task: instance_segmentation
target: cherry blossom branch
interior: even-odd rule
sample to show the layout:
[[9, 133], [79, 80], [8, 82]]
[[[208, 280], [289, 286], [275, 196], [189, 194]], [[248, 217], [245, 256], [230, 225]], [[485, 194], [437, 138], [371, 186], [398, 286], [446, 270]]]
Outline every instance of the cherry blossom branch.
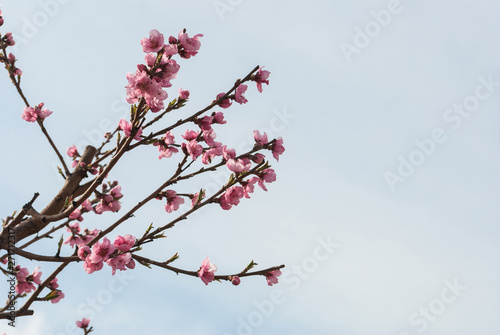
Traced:
[[[161, 262], [155, 261], [145, 257], [134, 254], [131, 256], [140, 263], [143, 264], [152, 264], [159, 267], [175, 272], [177, 274], [182, 274], [195, 277], [199, 277], [198, 275], [198, 271], [189, 271], [174, 267], [170, 265], [166, 262]], [[272, 267], [262, 270], [251, 272], [246, 272], [245, 270], [237, 274], [227, 275], [215, 275], [214, 278], [216, 280], [226, 280], [230, 281], [232, 277], [236, 276], [241, 277], [261, 275], [265, 276], [268, 273], [275, 270], [279, 270], [285, 267], [283, 263], [282, 265]]]

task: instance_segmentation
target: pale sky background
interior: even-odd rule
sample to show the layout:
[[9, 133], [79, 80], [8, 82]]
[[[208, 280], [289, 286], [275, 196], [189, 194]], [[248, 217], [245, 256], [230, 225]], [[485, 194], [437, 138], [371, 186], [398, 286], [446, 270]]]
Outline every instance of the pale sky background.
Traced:
[[[250, 83], [247, 104], [226, 110], [227, 126], [215, 128], [219, 139], [237, 148], [246, 144], [254, 129], [267, 129], [269, 136], [283, 136], [286, 151], [278, 164], [268, 155], [278, 177], [267, 193], [260, 190], [229, 212], [213, 206], [168, 231], [166, 240], [144, 249], [143, 255], [165, 260], [177, 252], [182, 256], [174, 265], [195, 271], [208, 255], [222, 274], [238, 272], [252, 259], [262, 268], [285, 263], [286, 267], [278, 285], [269, 287], [263, 277], [245, 278], [237, 288], [227, 283], [204, 284], [197, 278], [178, 276], [163, 269], [138, 267], [112, 277], [109, 266], [89, 276], [78, 262], [57, 277], [66, 297], [59, 304], [35, 303], [35, 316], [17, 318], [15, 330], [2, 320], [0, 330], [10, 335], [22, 334], [43, 335], [82, 334], [71, 325], [89, 315], [96, 334], [233, 334], [444, 335], [499, 335], [500, 283], [499, 256], [500, 135], [499, 6], [495, 1], [262, 1], [221, 0], [217, 1], [0, 1], [6, 22], [0, 32], [13, 31], [18, 44], [13, 50], [24, 73], [21, 83], [32, 106], [42, 101], [54, 112], [45, 123], [61, 151], [75, 143], [81, 148], [117, 125], [128, 105], [124, 101], [126, 77], [144, 59], [140, 41], [153, 28], [170, 37], [185, 27], [190, 35], [204, 33], [200, 54], [189, 60], [180, 60], [181, 69], [168, 92], [173, 99], [179, 87], [192, 91], [189, 103], [173, 120], [201, 108], [258, 64], [271, 71], [270, 83], [261, 95]], [[1, 212], [2, 218], [21, 208], [38, 190], [41, 194], [34, 207], [42, 208], [63, 184], [53, 167], [56, 160], [38, 127], [20, 119], [23, 106], [4, 70], [0, 77], [2, 123]], [[109, 178], [119, 180], [124, 194], [122, 212], [150, 193], [173, 168], [176, 159], [158, 161], [156, 148], [145, 148], [124, 159]], [[115, 233], [141, 235], [149, 223], [164, 224], [171, 219], [159, 201], [145, 207]], [[100, 217], [87, 215], [81, 227], [101, 228], [118, 216], [107, 212]], [[211, 177], [176, 187], [178, 191], [192, 192], [215, 183]], [[37, 250], [49, 256], [56, 252], [54, 240]], [[466, 104], [462, 116], [453, 108], [455, 104]], [[55, 265], [41, 264], [45, 277]], [[335, 243], [328, 252], [321, 247], [327, 241]], [[19, 260], [32, 271], [36, 264]], [[393, 184], [386, 182], [392, 172]]]

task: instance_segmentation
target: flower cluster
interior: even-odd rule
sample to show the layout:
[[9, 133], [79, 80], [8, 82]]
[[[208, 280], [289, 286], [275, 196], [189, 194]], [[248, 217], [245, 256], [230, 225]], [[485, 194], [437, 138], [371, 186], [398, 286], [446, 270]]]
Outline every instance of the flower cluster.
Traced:
[[124, 236], [117, 236], [112, 245], [110, 240], [105, 237], [101, 243], [97, 243], [92, 246], [92, 250], [87, 246], [81, 247], [78, 251], [79, 258], [84, 262], [83, 266], [86, 272], [90, 274], [94, 272], [102, 269], [104, 262], [106, 262], [112, 269], [113, 276], [118, 268], [121, 272], [127, 269], [135, 269], [135, 263], [129, 250], [134, 246], [136, 239], [134, 236], [128, 234]]
[[121, 190], [121, 186], [119, 186], [117, 181], [109, 183], [109, 187], [106, 183], [102, 185], [102, 193], [98, 193], [97, 197], [101, 201], [95, 206], [94, 210], [96, 214], [101, 214], [106, 211], [117, 212], [121, 209], [121, 205], [118, 200], [123, 197]]
[[154, 146], [157, 146], [160, 153], [159, 158], [160, 159], [165, 158], [163, 157], [170, 158], [174, 153], [178, 153], [178, 149], [174, 146], [175, 144], [175, 139], [173, 134], [171, 131], [167, 131], [164, 135], [163, 138], [158, 141], [154, 143]]
[[100, 230], [94, 229], [91, 231], [86, 228], [82, 233], [80, 233], [81, 229], [78, 222], [68, 224], [66, 230], [72, 234], [65, 240], [64, 244], [70, 244], [70, 247], [74, 248], [74, 245], [81, 246], [85, 245], [90, 242], [93, 238], [99, 234]]
[[26, 107], [25, 106], [24, 111], [21, 115], [22, 119], [23, 119], [28, 122], [34, 122], [38, 119], [42, 120], [52, 114], [52, 111], [49, 110], [45, 108], [43, 109], [44, 104], [43, 102], [38, 105], [33, 108], [34, 107]]
[[41, 282], [41, 278], [42, 272], [39, 271], [40, 267], [36, 267], [30, 276], [29, 272], [26, 268], [22, 268], [19, 264], [15, 268], [17, 283], [15, 287], [15, 291], [20, 294], [29, 293], [33, 290], [34, 292], [35, 288], [34, 283], [40, 286]]
[[[180, 32], [177, 39], [171, 35], [166, 45], [164, 35], [156, 30], [151, 30], [148, 38], [141, 39], [141, 44], [146, 55], [145, 60], [146, 65], [140, 63], [135, 74], [127, 73], [128, 86], [126, 86], [127, 94], [127, 102], [134, 105], [139, 99], [143, 98], [153, 113], [164, 109], [164, 100], [168, 99], [168, 94], [163, 88], [172, 87], [171, 80], [175, 79], [180, 68], [176, 61], [171, 58], [176, 54], [183, 58], [189, 58], [196, 55], [201, 45], [199, 38], [204, 35], [198, 34], [191, 38], [188, 35], [185, 30]], [[189, 91], [180, 90], [179, 95], [180, 99], [186, 100], [189, 96]]]

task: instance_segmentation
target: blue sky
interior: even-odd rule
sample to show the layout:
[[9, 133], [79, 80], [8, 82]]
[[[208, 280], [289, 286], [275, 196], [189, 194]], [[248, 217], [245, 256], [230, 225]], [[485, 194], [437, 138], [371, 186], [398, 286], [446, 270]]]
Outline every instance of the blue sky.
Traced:
[[[228, 212], [211, 207], [168, 232], [165, 240], [144, 250], [144, 255], [165, 258], [179, 252], [177, 266], [195, 270], [208, 255], [222, 273], [237, 272], [253, 258], [260, 266], [287, 265], [279, 285], [269, 288], [263, 278], [248, 278], [238, 287], [214, 282], [207, 287], [197, 278], [184, 277], [159, 269], [138, 268], [112, 276], [108, 268], [88, 276], [80, 264], [74, 264], [58, 278], [66, 297], [57, 305], [37, 303], [35, 317], [17, 319], [15, 331], [2, 322], [0, 329], [10, 334], [77, 334], [69, 325], [89, 314], [98, 334], [338, 334], [441, 335], [496, 334], [499, 303], [499, 189], [500, 93], [498, 4], [490, 1], [278, 1], [113, 1], [2, 1], [5, 22], [1, 32], [13, 31], [18, 43], [14, 52], [24, 73], [21, 85], [32, 105], [43, 101], [54, 113], [45, 123], [60, 149], [75, 144], [82, 148], [116, 125], [127, 109], [124, 99], [127, 72], [133, 72], [144, 56], [139, 42], [152, 29], [174, 36], [184, 27], [191, 34], [203, 33], [201, 52], [191, 60], [180, 60], [181, 69], [168, 94], [173, 98], [179, 87], [192, 91], [189, 103], [183, 113], [196, 112], [258, 64], [271, 71], [270, 83], [261, 95], [250, 85], [247, 104], [226, 110], [227, 125], [216, 130], [220, 139], [235, 147], [245, 146], [254, 129], [266, 129], [267, 133], [283, 137], [286, 150], [279, 163], [272, 161], [278, 180]], [[55, 158], [39, 130], [20, 119], [23, 106], [5, 73], [0, 81], [3, 114], [1, 153], [8, 163], [1, 164], [2, 217], [21, 207], [37, 190], [41, 195], [37, 202], [41, 208], [61, 186], [61, 179], [54, 171]], [[123, 207], [130, 207], [153, 190], [172, 166], [172, 161], [158, 161], [156, 149], [147, 148], [123, 160], [111, 177], [120, 181], [124, 194]], [[116, 233], [142, 234], [146, 225], [166, 223], [170, 219], [158, 202], [145, 207]], [[102, 217], [87, 217], [81, 226], [102, 227], [115, 217], [107, 212]], [[210, 187], [219, 179], [207, 177], [186, 185]], [[40, 245], [44, 254], [54, 253], [54, 242]], [[53, 266], [43, 264], [46, 275]], [[35, 263], [25, 263], [31, 270]]]

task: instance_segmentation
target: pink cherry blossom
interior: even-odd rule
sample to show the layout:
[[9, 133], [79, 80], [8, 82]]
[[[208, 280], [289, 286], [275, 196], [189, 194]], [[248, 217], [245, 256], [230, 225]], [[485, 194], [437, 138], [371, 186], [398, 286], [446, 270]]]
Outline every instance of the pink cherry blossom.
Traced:
[[278, 282], [278, 277], [282, 274], [280, 270], [274, 270], [272, 271], [267, 273], [266, 275], [266, 279], [269, 286], [273, 286], [273, 284], [277, 284]]
[[86, 246], [80, 246], [77, 253], [78, 257], [82, 260], [85, 261], [88, 255], [90, 255], [92, 252], [90, 248], [90, 247]]
[[183, 48], [183, 50], [179, 51], [179, 55], [183, 58], [189, 59], [191, 56], [195, 56], [198, 52], [201, 46], [201, 42], [198, 39], [204, 36], [201, 34], [194, 35], [191, 39], [185, 31], [186, 30], [181, 30], [178, 35], [178, 39], [180, 44]]
[[108, 238], [104, 237], [102, 242], [101, 243], [97, 243], [92, 246], [92, 254], [87, 257], [86, 260], [88, 260], [95, 264], [102, 261], [107, 261], [108, 258], [109, 260], [109, 255], [110, 255], [115, 251], [115, 247], [114, 244], [112, 244]]
[[254, 163], [259, 164], [265, 159], [265, 156], [264, 155], [260, 153], [257, 153], [253, 155], [252, 154], [251, 159]]
[[90, 322], [90, 319], [84, 318], [80, 321], [76, 321], [76, 325], [78, 328], [82, 328], [83, 329], [88, 327]]
[[187, 143], [182, 143], [182, 148], [184, 148], [191, 157], [194, 161], [195, 160], [203, 153], [203, 149], [201, 145], [199, 145], [197, 141], [193, 139], [186, 144]]
[[207, 257], [202, 263], [200, 268], [198, 271], [198, 276], [205, 284], [206, 285], [214, 280], [214, 274], [217, 270], [217, 268], [215, 264], [211, 263], [209, 257]]
[[264, 83], [268, 85], [269, 85], [269, 80], [268, 80], [270, 73], [269, 71], [265, 70], [262, 69], [264, 68], [259, 68], [258, 72], [252, 77], [252, 80], [256, 82], [258, 91], [261, 93], [263, 92], [262, 85]]
[[57, 289], [59, 286], [58, 282], [58, 278], [54, 278], [48, 285], [49, 288], [53, 290]]
[[[196, 204], [200, 203], [198, 201], [199, 196], [199, 192], [195, 193], [194, 195], [190, 196], [192, 205], [193, 208]], [[200, 202], [205, 198], [205, 194], [202, 194], [202, 196], [200, 200]]]
[[81, 222], [82, 220], [83, 222], [83, 217], [81, 215], [81, 211], [77, 208], [69, 215], [69, 219], [75, 220], [75, 219]]
[[37, 120], [38, 116], [35, 112], [34, 108], [30, 107], [25, 107], [23, 112], [21, 115], [22, 119], [28, 122], [34, 122]]
[[235, 101], [241, 104], [244, 104], [249, 101], [243, 96], [248, 87], [249, 86], [242, 84], [238, 86], [235, 93]]
[[172, 154], [177, 153], [178, 149], [170, 145], [176, 144], [175, 143], [175, 141], [173, 133], [171, 131], [167, 131], [164, 136], [162, 141], [157, 142], [153, 144], [158, 147], [160, 153], [159, 158], [160, 160], [164, 157], [168, 158], [172, 156]]
[[185, 140], [189, 141], [193, 140], [197, 138], [199, 134], [200, 133], [193, 130], [186, 130], [183, 136], [182, 134], [182, 136]]
[[16, 60], [15, 56], [11, 53], [9, 53], [8, 58], [9, 62], [12, 64], [14, 64]]
[[239, 173], [250, 170], [251, 166], [251, 162], [249, 158], [245, 157], [244, 158], [234, 159], [229, 159], [226, 163], [226, 167], [227, 165], [228, 169], [234, 172]]
[[213, 158], [217, 156], [221, 156], [223, 154], [223, 150], [222, 145], [220, 142], [216, 142], [213, 147], [212, 147], [204, 152], [202, 158], [202, 163], [205, 164], [210, 164]]
[[261, 180], [257, 177], [253, 177], [248, 180], [243, 182], [242, 182], [244, 193], [245, 198], [250, 198], [249, 194], [254, 192], [254, 184]]
[[185, 100], [189, 99], [190, 92], [187, 90], [182, 90], [182, 88], [179, 88], [179, 98]]
[[205, 143], [211, 147], [215, 146], [216, 144], [215, 139], [217, 135], [216, 135], [215, 131], [211, 128], [207, 130], [203, 130], [203, 141], [205, 141]]
[[103, 261], [99, 261], [98, 263], [94, 263], [89, 260], [89, 256], [90, 257], [89, 255], [85, 261], [84, 260], [83, 266], [85, 271], [89, 274], [93, 273], [93, 272], [101, 270], [103, 267]]
[[155, 65], [157, 59], [157, 55], [153, 53], [149, 53], [144, 56], [145, 63], [151, 68]]
[[223, 93], [219, 93], [216, 98], [217, 100], [222, 99], [217, 103], [219, 107], [226, 109], [230, 107], [232, 103], [230, 99], [228, 98], [220, 99], [227, 93], [221, 92]]
[[82, 207], [82, 211], [83, 209], [88, 212], [91, 211], [92, 211], [92, 205], [91, 203], [87, 198], [82, 204], [81, 207]]
[[116, 249], [125, 252], [129, 251], [132, 248], [136, 241], [135, 237], [129, 234], [124, 235], [126, 236], [120, 236], [120, 235], [116, 237], [113, 243]]
[[[119, 123], [120, 130], [121, 129], [124, 133], [127, 138], [128, 137], [131, 135], [132, 129], [132, 124], [122, 118]], [[141, 140], [142, 131], [142, 127], [138, 129], [134, 137], [135, 140]]]
[[268, 143], [267, 133], [266, 135], [265, 131], [262, 135], [258, 130], [254, 130], [254, 139], [256, 143], [259, 147], [261, 147]]
[[41, 284], [41, 278], [42, 272], [39, 271], [40, 267], [39, 266], [35, 268], [33, 274], [32, 273], [33, 278], [32, 281], [39, 285]]
[[76, 146], [74, 145], [73, 145], [67, 149], [67, 155], [70, 157], [79, 156], [79, 154]]
[[160, 51], [164, 44], [164, 36], [157, 30], [154, 29], [149, 32], [149, 38], [144, 38], [141, 40], [141, 44], [143, 47], [143, 51], [147, 53]]
[[276, 179], [276, 175], [274, 170], [269, 168], [264, 170], [259, 174], [258, 185], [265, 191], [267, 191], [267, 187], [266, 189], [264, 182], [270, 183], [275, 181]]
[[223, 148], [223, 157], [226, 161], [230, 159], [234, 159], [236, 156], [236, 154], [235, 149], [228, 149], [227, 146], [224, 145]]
[[177, 196], [176, 192], [172, 190], [167, 190], [166, 193], [167, 200], [167, 204], [163, 206], [167, 212], [168, 213], [178, 210], [180, 205], [185, 203], [184, 202], [184, 198]]
[[117, 255], [117, 256], [113, 258], [109, 258], [106, 262], [108, 265], [112, 267], [112, 275], [115, 275], [116, 271], [117, 268], [121, 271], [122, 271], [126, 270], [126, 266], [132, 269], [135, 267], [135, 263], [130, 253], [126, 252], [128, 253]]
[[7, 46], [11, 46], [15, 45], [15, 41], [14, 40], [11, 32], [9, 32], [5, 34], [3, 38], [5, 39], [5, 42]]
[[285, 148], [283, 146], [283, 139], [280, 137], [276, 139], [271, 148], [273, 156], [277, 161], [279, 161], [279, 157], [285, 150]]
[[245, 193], [243, 187], [236, 185], [235, 185], [226, 190], [226, 191], [219, 199], [219, 203], [223, 209], [227, 210], [231, 208], [233, 204], [234, 206], [238, 205], [240, 201], [240, 199], [244, 197]]
[[224, 114], [221, 112], [215, 112], [213, 115], [214, 121], [213, 119], [213, 123], [221, 124], [225, 124], [227, 123], [225, 119], [224, 121]]
[[204, 130], [208, 130], [212, 129], [211, 126], [213, 122], [214, 118], [215, 117], [209, 116], [204, 116], [203, 118], [196, 120], [196, 122], [201, 129]]
[[232, 284], [236, 286], [238, 286], [239, 285], [241, 281], [239, 277], [237, 276], [232, 276], [231, 279]]

